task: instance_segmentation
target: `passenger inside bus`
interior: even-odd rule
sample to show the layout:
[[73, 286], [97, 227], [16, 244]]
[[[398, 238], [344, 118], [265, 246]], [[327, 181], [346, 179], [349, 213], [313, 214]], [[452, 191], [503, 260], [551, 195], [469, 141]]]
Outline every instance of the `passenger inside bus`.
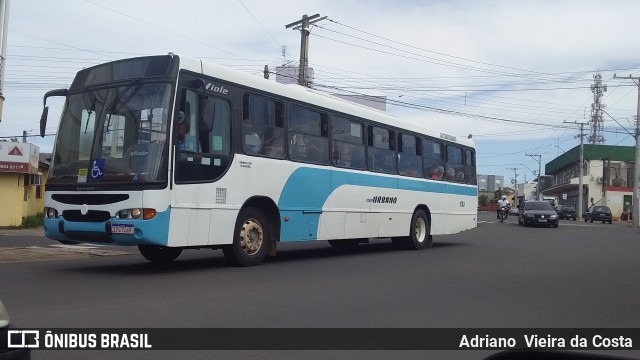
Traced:
[[262, 139], [259, 134], [250, 123], [249, 119], [245, 119], [243, 124], [244, 142], [243, 146], [245, 151], [250, 154], [259, 154], [262, 148]]
[[183, 111], [180, 111], [179, 114], [177, 130], [178, 138], [177, 146], [179, 150], [185, 150], [186, 148], [186, 134], [187, 134], [189, 130], [188, 128], [189, 124], [185, 121], [185, 116]]
[[440, 165], [438, 165], [433, 168], [431, 176], [431, 179], [437, 180], [441, 180], [444, 174], [444, 167]]
[[284, 138], [283, 129], [277, 128], [268, 128], [265, 133], [266, 133], [265, 140], [263, 144], [262, 150], [262, 154], [270, 157], [281, 158], [284, 156]]
[[188, 119], [183, 111], [179, 111], [178, 123], [177, 127], [178, 141], [177, 146], [179, 150], [194, 152], [199, 151], [199, 146], [197, 146], [197, 139], [195, 135], [191, 134], [192, 129], [191, 128], [190, 119]]
[[293, 160], [297, 160], [306, 161], [307, 149], [307, 142], [303, 134], [294, 134], [291, 138], [290, 147], [290, 155]]

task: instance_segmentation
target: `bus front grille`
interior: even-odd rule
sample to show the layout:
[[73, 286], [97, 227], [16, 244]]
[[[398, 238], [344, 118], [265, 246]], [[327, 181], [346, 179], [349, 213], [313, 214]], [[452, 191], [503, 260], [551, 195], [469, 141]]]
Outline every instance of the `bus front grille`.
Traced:
[[83, 222], [104, 222], [109, 220], [111, 216], [108, 211], [103, 211], [89, 210], [86, 215], [82, 215], [81, 210], [65, 210], [62, 214], [63, 218], [68, 221]]

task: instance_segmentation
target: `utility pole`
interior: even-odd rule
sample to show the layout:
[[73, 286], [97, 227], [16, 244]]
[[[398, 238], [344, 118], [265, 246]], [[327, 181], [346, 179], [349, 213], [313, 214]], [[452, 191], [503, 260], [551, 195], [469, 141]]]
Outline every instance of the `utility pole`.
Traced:
[[514, 172], [514, 181], [515, 189], [514, 202], [514, 206], [518, 207], [518, 193], [517, 172], [518, 168], [506, 168], [509, 170], [513, 170]]
[[0, 121], [2, 121], [3, 104], [5, 99], [3, 91], [4, 83], [4, 79], [6, 64], [6, 49], [8, 29], [9, 12], [9, 8], [10, 0], [0, 0], [0, 68]]
[[[578, 123], [577, 121], [574, 123], [580, 126], [580, 152], [579, 175], [578, 200], [577, 209], [577, 220], [582, 220], [582, 215], [584, 210], [583, 207], [583, 190], [584, 182], [583, 184], [584, 170], [584, 126], [589, 123], [583, 122]], [[568, 123], [566, 120], [564, 123]]]
[[536, 198], [537, 200], [541, 200], [540, 188], [541, 184], [540, 185], [541, 177], [541, 155], [539, 154], [524, 154], [533, 158], [538, 157], [537, 162], [538, 160], [539, 166], [537, 177], [538, 177], [536, 189]]
[[613, 74], [615, 79], [631, 79], [638, 87], [638, 96], [636, 120], [636, 129], [635, 138], [636, 142], [635, 153], [634, 176], [633, 199], [633, 210], [634, 215], [632, 221], [632, 227], [640, 227], [640, 200], [639, 202], [640, 194], [640, 141], [639, 143], [640, 135], [640, 77], [633, 77], [630, 75], [626, 77], [617, 77], [617, 74]]
[[326, 16], [319, 19], [320, 14], [316, 14], [309, 17], [305, 14], [302, 19], [285, 26], [285, 28], [292, 28], [295, 30], [300, 30], [301, 34], [300, 59], [298, 84], [307, 87], [309, 86], [308, 73], [308, 51], [310, 28], [311, 25], [327, 18]]

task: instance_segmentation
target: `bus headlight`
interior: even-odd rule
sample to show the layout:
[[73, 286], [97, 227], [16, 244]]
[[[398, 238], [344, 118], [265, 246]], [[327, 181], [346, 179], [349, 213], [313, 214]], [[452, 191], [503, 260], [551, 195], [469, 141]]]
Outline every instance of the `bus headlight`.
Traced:
[[58, 213], [56, 209], [50, 207], [46, 207], [44, 210], [44, 214], [45, 218], [51, 218], [53, 219], [58, 218]]
[[133, 208], [130, 213], [132, 218], [135, 219], [139, 219], [141, 215], [142, 212], [141, 211], [139, 208]]
[[153, 219], [156, 215], [156, 209], [133, 208], [131, 209], [125, 209], [121, 210], [116, 213], [116, 218], [119, 219], [138, 220], [142, 219], [147, 220]]

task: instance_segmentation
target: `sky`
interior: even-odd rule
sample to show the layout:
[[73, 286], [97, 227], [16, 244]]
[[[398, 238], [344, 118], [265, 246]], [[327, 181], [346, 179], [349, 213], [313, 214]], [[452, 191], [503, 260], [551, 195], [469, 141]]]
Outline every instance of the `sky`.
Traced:
[[[309, 64], [315, 70], [314, 89], [329, 93], [362, 94], [388, 97], [388, 113], [457, 136], [471, 136], [476, 141], [478, 174], [503, 175], [507, 184], [518, 173], [518, 182], [534, 178], [536, 171], [565, 151], [579, 145], [579, 123], [590, 120], [593, 77], [598, 71], [607, 90], [601, 100], [605, 106], [604, 125], [605, 145], [635, 145], [632, 135], [638, 100], [637, 86], [631, 80], [617, 79], [613, 76], [640, 76], [640, 23], [640, 0], [599, 1], [579, 0], [498, 1], [426, 0], [387, 1], [375, 0], [262, 1], [258, 0], [67, 0], [63, 1], [12, 0], [10, 8], [3, 92], [5, 99], [0, 130], [0, 137], [21, 136], [25, 130], [42, 152], [51, 152], [63, 101], [51, 97], [46, 138], [37, 137], [44, 93], [49, 90], [69, 87], [76, 72], [89, 66], [129, 57], [174, 53], [195, 56], [261, 77], [264, 66], [298, 65], [301, 32], [284, 27], [307, 14], [328, 17], [312, 26], [309, 47]], [[591, 128], [584, 126], [588, 137]]]

